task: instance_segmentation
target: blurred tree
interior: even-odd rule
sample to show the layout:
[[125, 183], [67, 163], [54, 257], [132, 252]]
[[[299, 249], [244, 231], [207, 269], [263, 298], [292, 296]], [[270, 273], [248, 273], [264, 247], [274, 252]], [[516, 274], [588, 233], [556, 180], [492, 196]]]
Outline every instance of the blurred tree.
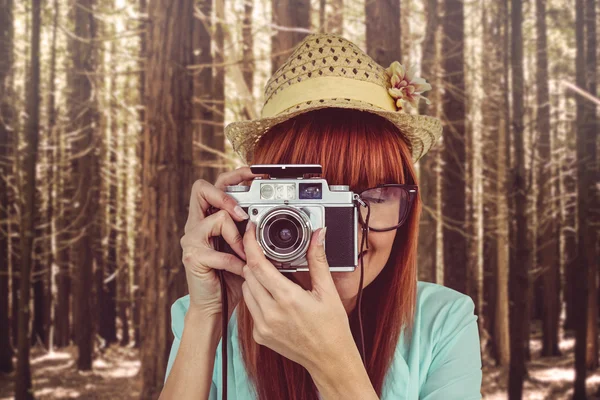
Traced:
[[45, 246], [44, 251], [47, 255], [46, 267], [47, 281], [47, 296], [44, 313], [46, 318], [45, 323], [47, 331], [46, 345], [49, 350], [53, 350], [56, 332], [55, 325], [56, 314], [52, 313], [52, 306], [55, 301], [56, 291], [56, 281], [55, 277], [58, 273], [58, 266], [56, 262], [56, 255], [52, 245], [52, 238], [56, 238], [56, 211], [59, 187], [56, 170], [59, 163], [58, 158], [58, 136], [56, 126], [57, 113], [56, 102], [56, 77], [57, 35], [59, 14], [60, 10], [58, 0], [53, 0], [53, 15], [48, 84], [47, 105], [46, 103], [48, 145], [47, 152], [47, 209], [45, 217], [47, 222]]
[[272, 0], [271, 4], [272, 8], [272, 21], [275, 31], [271, 38], [272, 44], [272, 66], [271, 68], [273, 75], [294, 48], [309, 32], [311, 24], [310, 17], [310, 0]]
[[0, 331], [0, 372], [8, 373], [13, 370], [12, 356], [13, 352], [10, 341], [9, 298], [9, 262], [10, 252], [8, 236], [9, 216], [9, 200], [8, 196], [9, 190], [8, 180], [11, 175], [9, 157], [11, 153], [11, 145], [15, 135], [13, 127], [14, 119], [12, 103], [13, 97], [12, 79], [14, 36], [13, 11], [13, 0], [0, 0], [0, 326], [4, 327]]
[[483, 56], [482, 65], [486, 65], [487, 71], [482, 77], [482, 85], [487, 89], [482, 102], [482, 135], [483, 147], [495, 150], [482, 152], [483, 168], [483, 215], [484, 305], [481, 313], [483, 328], [489, 340], [486, 347], [498, 365], [508, 366], [510, 353], [509, 343], [508, 302], [508, 233], [506, 183], [507, 166], [506, 161], [507, 133], [508, 126], [506, 122], [506, 86], [508, 82], [505, 72], [506, 47], [508, 43], [508, 32], [504, 29], [507, 16], [506, 1], [492, 1], [486, 3], [482, 9], [483, 29], [482, 42]]
[[[583, 235], [586, 237], [585, 248], [587, 255], [588, 268], [587, 327], [586, 366], [591, 372], [599, 367], [598, 350], [598, 288], [598, 267], [597, 238], [600, 227], [593, 225], [598, 221], [597, 214], [600, 210], [598, 209], [597, 190], [599, 174], [597, 163], [597, 105], [586, 99], [587, 116], [585, 122], [584, 144], [585, 154], [578, 154], [580, 161], [579, 168], [583, 168], [586, 176], [588, 188], [583, 190], [587, 199], [580, 199], [582, 207], [586, 202], [588, 210], [585, 225], [579, 225], [579, 229], [584, 229]], [[597, 81], [596, 77], [597, 71], [596, 0], [585, 0], [586, 55], [585, 66], [586, 89], [594, 98], [597, 93]]]
[[536, 74], [537, 100], [537, 127], [538, 175], [539, 190], [537, 194], [538, 246], [538, 265], [542, 269], [543, 303], [543, 339], [542, 356], [555, 356], [560, 354], [558, 344], [559, 338], [558, 334], [560, 305], [560, 283], [559, 258], [556, 254], [560, 244], [556, 241], [557, 214], [552, 194], [552, 176], [550, 110], [548, 73], [546, 11], [546, 0], [536, 0], [536, 31], [537, 35], [536, 48]]
[[79, 237], [73, 245], [71, 253], [72, 260], [76, 273], [74, 298], [74, 321], [73, 330], [79, 352], [76, 366], [80, 370], [90, 370], [92, 366], [94, 323], [90, 321], [90, 316], [94, 314], [93, 305], [95, 299], [91, 296], [93, 285], [94, 246], [97, 242], [94, 239], [99, 190], [96, 149], [100, 139], [95, 120], [97, 94], [92, 87], [96, 64], [94, 42], [96, 35], [96, 24], [93, 13], [95, 0], [72, 0], [70, 12], [70, 17], [74, 30], [69, 44], [72, 69], [68, 73], [69, 99], [69, 116], [72, 130], [78, 133], [78, 139], [71, 143], [73, 153], [72, 160], [72, 179], [77, 188], [74, 200], [74, 226]]
[[175, 299], [185, 293], [185, 276], [181, 261], [181, 247], [179, 241], [185, 225], [189, 195], [194, 180], [193, 159], [193, 78], [187, 68], [193, 64], [193, 35], [194, 17], [193, 0], [180, 0], [175, 7], [170, 0], [149, 0], [148, 5], [148, 19], [145, 78], [145, 123], [143, 137], [141, 198], [141, 222], [138, 232], [142, 237], [138, 251], [141, 256], [141, 265], [142, 309], [141, 327], [142, 343], [141, 357], [142, 363], [141, 372], [142, 380], [141, 399], [156, 398], [162, 387], [172, 336], [170, 328], [170, 308]]
[[400, 0], [385, 0], [383, 1], [365, 1], [365, 8], [366, 30], [366, 45], [367, 53], [379, 64], [386, 68], [394, 61], [402, 62], [402, 58], [401, 37], [402, 33], [400, 21]]
[[465, 172], [466, 164], [465, 143], [465, 121], [466, 115], [464, 69], [464, 12], [462, 0], [445, 0], [444, 5], [442, 54], [443, 58], [444, 79], [443, 112], [445, 123], [442, 177], [442, 207], [444, 226], [443, 234], [444, 274], [444, 284], [449, 287], [466, 294], [467, 286], [467, 240], [465, 236], [466, 191]]
[[30, 315], [30, 289], [34, 232], [34, 222], [36, 218], [36, 211], [35, 206], [37, 194], [36, 181], [36, 171], [38, 160], [38, 151], [40, 116], [40, 48], [41, 14], [41, 0], [32, 0], [31, 7], [32, 28], [31, 34], [29, 82], [27, 86], [27, 117], [24, 133], [25, 145], [22, 155], [22, 172], [21, 189], [23, 196], [20, 230], [21, 242], [21, 256], [19, 309], [18, 320], [18, 356], [17, 369], [15, 377], [15, 400], [33, 399], [30, 365], [29, 321]]
[[[437, 250], [437, 232], [439, 216], [436, 215], [438, 198], [437, 184], [438, 178], [437, 166], [439, 162], [439, 152], [437, 148], [432, 148], [419, 163], [419, 191], [424, 207], [419, 226], [418, 260], [419, 280], [431, 282], [436, 282]], [[432, 84], [433, 90], [437, 91], [437, 51], [436, 47], [438, 37], [437, 32], [439, 24], [438, 7], [438, 0], [428, 0], [425, 4], [426, 18], [425, 36], [422, 46], [422, 57], [421, 68], [423, 77]], [[419, 103], [419, 114], [437, 116], [436, 107], [430, 107], [424, 100]], [[431, 97], [434, 93], [430, 92], [427, 97]]]
[[525, 330], [526, 312], [529, 306], [528, 301], [530, 263], [530, 245], [528, 239], [528, 220], [526, 212], [527, 202], [527, 173], [525, 167], [525, 147], [523, 118], [524, 110], [523, 38], [522, 33], [523, 14], [521, 0], [511, 0], [511, 61], [512, 83], [512, 117], [511, 122], [513, 131], [515, 158], [511, 190], [514, 194], [516, 228], [515, 237], [515, 257], [511, 258], [509, 275], [510, 327], [511, 348], [508, 391], [510, 400], [522, 399], [523, 381], [526, 374], [525, 358], [526, 334]]

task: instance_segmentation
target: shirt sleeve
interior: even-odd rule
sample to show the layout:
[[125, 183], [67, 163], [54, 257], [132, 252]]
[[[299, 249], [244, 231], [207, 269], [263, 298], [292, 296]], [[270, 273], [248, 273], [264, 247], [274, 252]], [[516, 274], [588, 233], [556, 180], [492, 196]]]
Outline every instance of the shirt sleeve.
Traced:
[[449, 309], [448, 314], [441, 329], [441, 333], [432, 351], [432, 359], [426, 379], [421, 388], [419, 400], [481, 400], [482, 367], [479, 334], [476, 315], [474, 315], [474, 304], [471, 298], [466, 295], [453, 302]]
[[[164, 383], [166, 383], [167, 378], [171, 370], [179, 348], [184, 325], [184, 319], [187, 308], [183, 302], [183, 298], [178, 300], [171, 306], [171, 326], [174, 337], [169, 356], [167, 366]], [[208, 400], [217, 400], [217, 389], [214, 380], [214, 374], [211, 383], [211, 387]]]

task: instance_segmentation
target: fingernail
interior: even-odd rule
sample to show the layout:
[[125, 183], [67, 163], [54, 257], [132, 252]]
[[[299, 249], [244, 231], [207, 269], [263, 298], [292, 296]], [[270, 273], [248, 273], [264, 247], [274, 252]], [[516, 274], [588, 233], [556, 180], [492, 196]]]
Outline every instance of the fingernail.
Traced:
[[319, 245], [322, 246], [324, 243], [326, 232], [327, 227], [323, 227], [321, 231], [319, 233], [318, 238], [317, 240]]
[[246, 232], [248, 232], [251, 228], [252, 222], [250, 221], [249, 220], [246, 226]]
[[247, 213], [238, 205], [237, 204], [234, 208], [234, 211], [237, 216], [244, 219], [248, 219], [249, 217]]

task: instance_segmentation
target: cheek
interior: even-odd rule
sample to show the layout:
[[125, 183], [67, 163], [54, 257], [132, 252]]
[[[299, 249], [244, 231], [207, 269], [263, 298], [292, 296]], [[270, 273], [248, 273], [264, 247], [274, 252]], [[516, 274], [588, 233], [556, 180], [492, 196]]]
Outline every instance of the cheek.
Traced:
[[[367, 287], [379, 274], [383, 269], [389, 258], [396, 233], [395, 230], [390, 232], [370, 232], [368, 237], [369, 247], [365, 260], [365, 274], [363, 280], [363, 287]], [[351, 298], [357, 295], [360, 282], [360, 265], [352, 272], [335, 272], [331, 274], [335, 284], [338, 292], [342, 298]], [[289, 275], [295, 276], [292, 280], [296, 282], [305, 289], [309, 290], [311, 286], [310, 280], [310, 276], [308, 272], [297, 272]], [[359, 232], [358, 240], [360, 253], [360, 243], [363, 234]]]
[[[397, 231], [389, 232], [370, 232], [368, 237], [369, 247], [366, 255], [364, 259], [365, 267], [363, 282], [363, 288], [367, 287], [379, 274], [383, 269], [389, 258], [395, 237]], [[343, 298], [350, 298], [357, 295], [360, 282], [360, 264], [352, 273], [332, 273], [339, 294]], [[359, 232], [359, 245], [363, 235]]]

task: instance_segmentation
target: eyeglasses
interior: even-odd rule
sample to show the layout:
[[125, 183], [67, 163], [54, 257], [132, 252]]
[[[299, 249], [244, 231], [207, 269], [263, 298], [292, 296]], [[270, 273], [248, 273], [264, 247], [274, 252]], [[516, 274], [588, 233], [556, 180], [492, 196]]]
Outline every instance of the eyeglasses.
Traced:
[[[368, 220], [369, 229], [376, 232], [390, 231], [398, 228], [404, 224], [411, 210], [418, 192], [418, 185], [394, 184], [381, 184], [376, 187], [367, 189], [360, 193], [360, 197], [370, 208], [370, 214]], [[361, 205], [359, 214], [360, 218], [360, 222], [364, 227], [366, 224], [368, 207]]]

